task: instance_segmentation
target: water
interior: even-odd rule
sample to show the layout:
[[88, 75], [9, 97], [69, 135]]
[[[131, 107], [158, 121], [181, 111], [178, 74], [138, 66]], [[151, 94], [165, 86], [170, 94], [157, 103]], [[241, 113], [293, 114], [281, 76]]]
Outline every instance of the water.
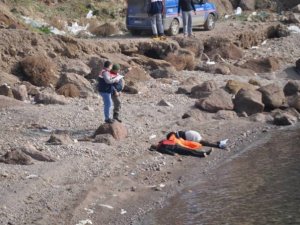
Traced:
[[277, 131], [270, 135], [243, 152], [237, 156], [226, 162], [210, 174], [203, 180], [193, 187], [186, 190], [171, 199], [167, 207], [159, 210], [151, 216], [150, 222], [145, 220], [143, 224], [168, 225], [208, 225], [212, 224], [221, 225], [266, 225], [270, 224], [275, 225], [300, 224], [300, 127]]

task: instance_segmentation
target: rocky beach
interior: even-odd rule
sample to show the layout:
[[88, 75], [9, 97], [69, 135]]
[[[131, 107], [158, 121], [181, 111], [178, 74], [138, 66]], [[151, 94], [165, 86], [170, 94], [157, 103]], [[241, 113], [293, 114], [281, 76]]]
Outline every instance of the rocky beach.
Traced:
[[[195, 30], [195, 38], [183, 38], [182, 33], [174, 37], [168, 37], [166, 41], [153, 41], [147, 36], [133, 36], [127, 33], [111, 36], [83, 37], [40, 33], [27, 28], [15, 16], [6, 1], [2, 1], [0, 15], [0, 200], [0, 224], [10, 225], [29, 224], [70, 224], [74, 225], [97, 224], [141, 224], [144, 215], [154, 209], [162, 207], [167, 199], [195, 182], [195, 177], [204, 177], [226, 159], [231, 158], [256, 141], [283, 126], [296, 126], [300, 119], [300, 60], [299, 5], [283, 5], [285, 10], [280, 15], [270, 9], [264, 9], [266, 14], [253, 14], [254, 9], [246, 9], [247, 17], [233, 15], [234, 1], [227, 1], [231, 8], [226, 8], [229, 18], [220, 17], [213, 31]], [[198, 130], [205, 140], [216, 141], [229, 138], [228, 149], [214, 149], [210, 155], [204, 158], [177, 155], [171, 156], [150, 150], [151, 145], [156, 144], [169, 132], [179, 130]], [[97, 77], [106, 59], [119, 64], [126, 84], [121, 96], [122, 106], [121, 115], [123, 123], [104, 124], [102, 99], [96, 91]], [[54, 7], [56, 3], [51, 2], [49, 7]]]

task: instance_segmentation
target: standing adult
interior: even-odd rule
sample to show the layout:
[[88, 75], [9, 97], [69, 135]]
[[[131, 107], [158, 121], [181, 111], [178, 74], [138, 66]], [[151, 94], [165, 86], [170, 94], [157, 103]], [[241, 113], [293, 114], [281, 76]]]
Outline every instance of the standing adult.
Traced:
[[193, 9], [195, 16], [196, 14], [196, 9], [193, 0], [179, 0], [178, 7], [178, 17], [180, 14], [180, 9], [182, 12], [183, 27], [184, 37], [188, 36], [191, 37], [193, 36], [192, 29], [192, 11]]
[[118, 82], [117, 81], [117, 79], [112, 77], [111, 78], [110, 71], [112, 68], [113, 64], [109, 61], [105, 61], [103, 69], [100, 73], [98, 79], [98, 90], [103, 100], [104, 106], [104, 112], [105, 122], [108, 123], [112, 123], [115, 121], [114, 120], [110, 118], [110, 111], [112, 104], [112, 94], [114, 90], [114, 83]]
[[148, 9], [148, 13], [150, 17], [151, 21], [151, 25], [153, 34], [153, 39], [156, 40], [165, 40], [166, 38], [164, 34], [164, 31], [162, 15], [164, 11], [164, 4], [163, 0], [149, 0], [150, 2], [150, 4]]

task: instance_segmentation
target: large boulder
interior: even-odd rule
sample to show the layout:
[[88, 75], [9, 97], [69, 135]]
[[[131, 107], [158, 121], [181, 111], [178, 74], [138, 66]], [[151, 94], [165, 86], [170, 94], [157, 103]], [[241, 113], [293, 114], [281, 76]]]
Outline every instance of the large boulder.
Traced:
[[33, 84], [37, 86], [47, 86], [51, 85], [55, 86], [57, 82], [58, 78], [56, 65], [47, 57], [42, 55], [33, 55], [35, 56], [30, 56], [26, 57], [23, 61], [20, 62], [21, 67], [26, 76], [30, 81]]
[[226, 64], [230, 70], [231, 74], [235, 75], [244, 76], [252, 77], [255, 76], [255, 72], [253, 70], [239, 67], [231, 64]]
[[300, 81], [292, 80], [290, 80], [284, 87], [284, 93], [286, 96], [290, 96], [295, 95], [299, 92], [300, 92]]
[[256, 2], [256, 0], [241, 0], [240, 2], [240, 6], [243, 10], [247, 10], [251, 11], [255, 10]]
[[277, 110], [276, 112], [272, 112], [272, 114], [274, 118], [273, 122], [275, 125], [282, 126], [287, 126], [296, 124], [298, 122], [298, 118], [287, 111], [285, 111]]
[[73, 139], [70, 136], [68, 132], [60, 131], [62, 132], [57, 132], [52, 134], [47, 142], [48, 144], [55, 145], [68, 145], [74, 143]]
[[228, 81], [225, 88], [231, 93], [234, 94], [239, 93], [237, 92], [241, 89], [248, 90], [254, 90], [257, 88], [254, 85], [247, 83], [235, 80], [228, 80]]
[[179, 37], [174, 37], [173, 39], [177, 41], [181, 48], [183, 48], [188, 50], [194, 53], [195, 56], [198, 57], [203, 53], [204, 47], [203, 42], [197, 39], [190, 39]]
[[13, 85], [19, 82], [20, 81], [19, 78], [11, 74], [6, 73], [2, 71], [0, 71], [0, 86], [4, 84], [11, 85]]
[[21, 150], [22, 152], [34, 159], [40, 161], [53, 162], [57, 160], [48, 153], [43, 151], [41, 151], [36, 149], [36, 147], [30, 144], [28, 144], [21, 148]]
[[94, 137], [96, 137], [97, 135], [104, 134], [109, 134], [113, 136], [116, 140], [120, 140], [124, 139], [128, 136], [128, 132], [126, 127], [123, 124], [116, 121], [115, 121], [111, 124], [106, 123], [101, 125], [100, 125], [96, 131], [95, 130]]
[[214, 113], [219, 111], [220, 110], [231, 110], [233, 109], [233, 105], [231, 97], [232, 96], [225, 91], [221, 89], [219, 89], [214, 91], [208, 96], [208, 97], [200, 99], [196, 101], [195, 106], [200, 109], [204, 110], [208, 112]]
[[194, 70], [195, 66], [195, 60], [194, 53], [191, 52], [191, 51], [183, 49], [182, 49], [175, 53], [170, 53], [163, 59], [166, 61], [170, 63], [175, 67], [177, 71], [186, 70]]
[[13, 98], [1, 95], [0, 96], [0, 110], [3, 109], [8, 108], [12, 108], [22, 106], [26, 105], [22, 102], [14, 99]]
[[75, 59], [71, 60], [68, 60], [67, 63], [63, 64], [62, 67], [62, 72], [67, 73], [74, 73], [79, 75], [86, 76], [91, 73], [91, 68], [80, 60], [76, 60]]
[[80, 91], [77, 87], [77, 86], [71, 83], [68, 83], [64, 85], [59, 88], [56, 92], [60, 95], [62, 95], [66, 97], [77, 98], [75, 97], [80, 97]]
[[24, 101], [28, 99], [28, 94], [26, 85], [15, 85], [12, 89], [13, 94], [15, 99], [22, 101]]
[[64, 96], [55, 94], [47, 93], [37, 93], [39, 94], [35, 95], [34, 100], [37, 104], [59, 104], [64, 105], [68, 103], [68, 102]]
[[118, 34], [120, 31], [118, 27], [115, 23], [105, 23], [99, 26], [94, 28], [95, 29], [90, 30], [91, 33], [97, 36], [101, 36], [105, 37], [113, 35]]
[[250, 115], [258, 113], [263, 112], [264, 108], [264, 104], [262, 102], [262, 95], [259, 91], [251, 90], [247, 90], [241, 89], [236, 95], [233, 101], [234, 105], [234, 110], [238, 113], [245, 113], [248, 115]]
[[173, 53], [177, 52], [180, 48], [177, 42], [152, 42], [146, 41], [148, 42], [141, 42], [138, 44], [139, 54], [144, 55], [147, 57], [154, 59], [163, 59], [168, 55], [171, 53]]
[[288, 102], [289, 106], [295, 108], [299, 113], [300, 111], [300, 95], [296, 95], [291, 97], [288, 99]]
[[19, 150], [14, 149], [10, 151], [9, 151], [4, 155], [0, 157], [0, 162], [8, 164], [25, 165], [29, 165], [33, 164], [32, 158], [23, 152]]
[[204, 53], [206, 53], [210, 58], [214, 58], [217, 55], [221, 56], [223, 58], [228, 59], [232, 59], [236, 60], [241, 58], [243, 57], [243, 53], [242, 49], [241, 49], [232, 43], [229, 39], [218, 37], [212, 37], [205, 42], [204, 47]]
[[213, 81], [206, 81], [201, 84], [193, 87], [192, 88], [190, 92], [191, 92], [191, 97], [194, 98], [201, 98], [209, 96], [211, 93], [217, 89], [217, 84]]
[[91, 71], [89, 75], [85, 77], [88, 79], [97, 79], [97, 78], [103, 67], [104, 63], [107, 59], [101, 58], [97, 56], [91, 56], [91, 58], [89, 60], [88, 65], [90, 69], [91, 67]]
[[80, 96], [83, 97], [84, 97], [88, 96], [90, 92], [94, 92], [94, 90], [90, 82], [82, 76], [74, 73], [68, 73], [61, 75], [61, 76], [57, 84], [57, 87], [60, 88], [65, 85], [68, 84], [72, 84], [76, 86], [80, 92]]
[[127, 83], [127, 81], [138, 82], [143, 81], [147, 81], [151, 79], [152, 79], [150, 75], [142, 68], [139, 66], [134, 66], [126, 73], [124, 78]]
[[145, 70], [148, 71], [151, 77], [156, 79], [159, 78], [169, 78], [173, 76], [176, 71], [174, 67], [169, 63], [164, 60], [153, 59], [142, 55], [135, 55], [134, 59], [133, 57], [132, 60], [132, 61], [140, 65], [142, 65]]
[[275, 84], [269, 84], [258, 89], [262, 94], [262, 100], [265, 105], [265, 107], [271, 109], [278, 108], [284, 104], [285, 100], [285, 96], [282, 88]]
[[280, 69], [280, 63], [278, 59], [274, 57], [268, 57], [264, 58], [256, 59], [251, 59], [245, 62], [241, 67], [244, 68], [252, 70], [257, 73], [268, 73], [273, 72]]
[[10, 86], [6, 84], [4, 84], [0, 86], [0, 95], [3, 95], [9, 97], [14, 98], [14, 96], [12, 90]]

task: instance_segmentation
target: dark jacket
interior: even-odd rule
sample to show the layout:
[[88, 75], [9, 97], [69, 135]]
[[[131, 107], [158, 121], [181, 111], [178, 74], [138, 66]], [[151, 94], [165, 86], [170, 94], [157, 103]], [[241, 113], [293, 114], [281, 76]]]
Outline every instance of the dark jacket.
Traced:
[[104, 70], [103, 69], [99, 75], [98, 80], [98, 90], [99, 92], [108, 93], [112, 93], [113, 91], [113, 83], [107, 83], [103, 77], [103, 73], [107, 72], [109, 73], [108, 71]]
[[149, 0], [150, 2], [148, 9], [148, 14], [150, 15], [159, 14], [157, 13], [162, 13], [163, 11], [163, 4], [162, 0]]
[[185, 11], [192, 11], [190, 10], [196, 11], [195, 6], [193, 0], [179, 0], [178, 7], [178, 13], [180, 13], [180, 10]]

